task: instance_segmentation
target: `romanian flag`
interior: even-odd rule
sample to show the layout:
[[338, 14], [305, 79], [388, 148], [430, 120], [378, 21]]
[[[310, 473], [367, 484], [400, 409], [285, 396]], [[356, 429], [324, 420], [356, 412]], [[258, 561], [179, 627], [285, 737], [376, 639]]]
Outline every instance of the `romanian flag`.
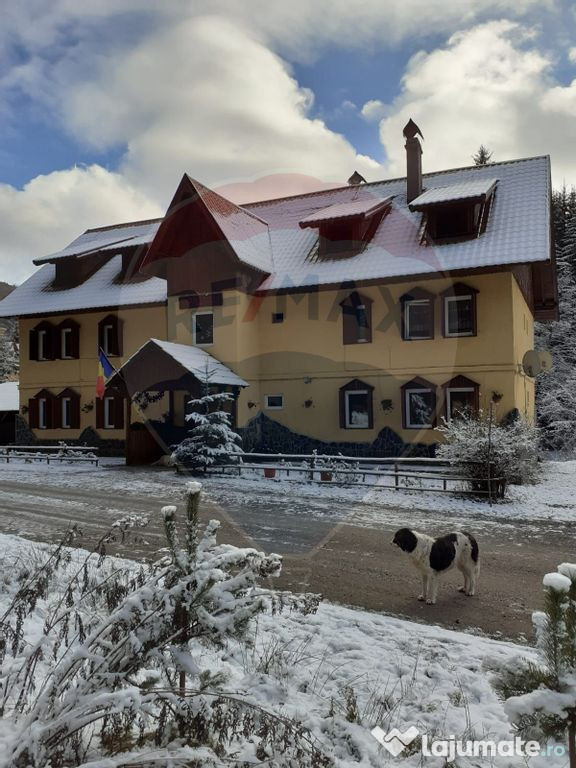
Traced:
[[111, 364], [101, 348], [99, 349], [98, 366], [98, 373], [96, 385], [96, 393], [98, 398], [102, 399], [104, 395], [107, 380], [117, 371]]

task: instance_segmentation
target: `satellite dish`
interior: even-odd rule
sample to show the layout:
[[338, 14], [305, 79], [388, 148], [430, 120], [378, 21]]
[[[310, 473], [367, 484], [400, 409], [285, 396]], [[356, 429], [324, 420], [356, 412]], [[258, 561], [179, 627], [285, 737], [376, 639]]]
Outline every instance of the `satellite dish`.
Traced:
[[547, 372], [553, 370], [553, 359], [551, 353], [547, 350], [539, 350], [538, 353], [540, 361], [540, 367], [542, 372]]
[[522, 362], [522, 366], [525, 374], [530, 377], [534, 378], [540, 373], [542, 369], [540, 357], [540, 353], [535, 350], [530, 350], [525, 353]]

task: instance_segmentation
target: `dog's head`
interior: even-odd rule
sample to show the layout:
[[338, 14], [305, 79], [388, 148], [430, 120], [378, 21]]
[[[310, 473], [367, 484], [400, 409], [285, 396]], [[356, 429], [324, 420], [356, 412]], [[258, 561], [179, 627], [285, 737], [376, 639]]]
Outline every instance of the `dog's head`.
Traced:
[[416, 534], [411, 529], [403, 528], [397, 531], [394, 536], [392, 542], [405, 552], [412, 553], [416, 548], [418, 540]]

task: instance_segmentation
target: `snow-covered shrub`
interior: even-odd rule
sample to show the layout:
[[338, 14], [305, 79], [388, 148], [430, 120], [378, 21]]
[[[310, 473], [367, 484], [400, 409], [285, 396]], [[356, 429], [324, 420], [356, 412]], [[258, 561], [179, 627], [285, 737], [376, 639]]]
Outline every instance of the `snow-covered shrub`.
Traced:
[[[504, 424], [491, 421], [489, 416], [481, 412], [477, 415], [465, 413], [448, 421], [444, 420], [437, 430], [443, 435], [445, 442], [438, 447], [437, 456], [461, 468], [464, 474], [471, 482], [474, 488], [485, 493], [487, 489], [488, 469], [490, 465], [490, 478], [501, 479], [504, 487], [510, 483], [524, 484], [537, 482], [539, 476], [538, 447], [539, 443], [538, 430], [519, 417]], [[495, 481], [493, 487], [498, 487]]]
[[4, 321], [0, 328], [0, 382], [12, 379], [18, 373], [19, 367], [19, 350], [17, 336], [17, 323], [14, 321]]
[[[182, 532], [178, 529], [175, 506], [162, 509], [169, 554], [145, 570], [133, 571], [120, 564], [102, 570], [108, 536], [98, 544], [99, 556], [90, 555], [80, 562], [56, 597], [51, 598], [64, 560], [70, 565], [71, 552], [61, 545], [39, 569], [23, 577], [23, 583], [0, 623], [0, 694], [3, 718], [11, 718], [12, 733], [5, 764], [15, 768], [39, 768], [69, 766], [107, 765], [185, 765], [191, 768], [269, 763], [274, 755], [284, 755], [286, 765], [323, 766], [330, 764], [301, 723], [265, 710], [247, 695], [226, 688], [226, 675], [219, 669], [201, 667], [207, 648], [224, 647], [229, 639], [242, 637], [251, 619], [266, 608], [277, 609], [284, 599], [257, 587], [258, 580], [279, 574], [281, 557], [216, 543], [217, 521], [211, 521], [201, 533], [198, 523], [200, 484], [193, 483], [188, 486], [186, 518]], [[45, 619], [42, 633], [29, 622], [41, 599]], [[123, 532], [140, 522], [128, 516], [117, 524]]]
[[565, 563], [558, 566], [558, 571], [546, 575], [543, 580], [545, 595], [544, 611], [533, 613], [533, 619], [540, 658], [539, 663], [521, 661], [513, 668], [505, 670], [495, 682], [495, 689], [505, 701], [505, 710], [523, 736], [540, 740], [550, 738], [561, 739], [567, 731], [570, 754], [570, 765], [576, 764], [576, 564]]
[[223, 409], [224, 404], [233, 400], [233, 396], [226, 392], [211, 393], [207, 392], [203, 397], [191, 400], [189, 404], [191, 411], [186, 418], [193, 426], [187, 438], [175, 448], [172, 457], [178, 463], [192, 469], [200, 469], [205, 470], [212, 465], [229, 461], [231, 456], [242, 453], [241, 438], [231, 427], [231, 417], [229, 412]]

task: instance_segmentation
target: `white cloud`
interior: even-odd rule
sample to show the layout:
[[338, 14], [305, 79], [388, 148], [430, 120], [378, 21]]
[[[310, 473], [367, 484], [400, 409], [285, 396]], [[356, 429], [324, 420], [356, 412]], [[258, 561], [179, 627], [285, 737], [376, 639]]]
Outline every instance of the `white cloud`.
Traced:
[[368, 100], [363, 106], [361, 110], [361, 114], [367, 121], [371, 122], [380, 120], [386, 113], [386, 106], [381, 100]]
[[576, 47], [569, 48], [568, 55], [569, 62], [576, 63]]
[[403, 77], [401, 94], [389, 107], [389, 115], [380, 123], [380, 135], [389, 157], [389, 171], [392, 175], [403, 174], [405, 161], [403, 146], [397, 140], [404, 125], [411, 116], [421, 128], [425, 137], [423, 161], [426, 171], [471, 164], [471, 157], [482, 142], [493, 152], [494, 161], [551, 153], [556, 184], [562, 183], [563, 177], [576, 183], [576, 158], [573, 151], [574, 119], [576, 115], [576, 82], [566, 87], [557, 85], [552, 78], [552, 60], [535, 48], [532, 32], [510, 22], [502, 21], [485, 24], [452, 36], [446, 46], [428, 53], [422, 51], [412, 58]]
[[32, 259], [60, 249], [86, 228], [107, 225], [120, 220], [154, 217], [162, 214], [159, 207], [139, 191], [132, 188], [122, 176], [95, 165], [84, 168], [75, 168], [37, 177], [20, 190], [6, 184], [0, 185], [0, 228], [3, 234], [0, 255], [1, 279], [12, 283], [20, 281], [32, 271]]

